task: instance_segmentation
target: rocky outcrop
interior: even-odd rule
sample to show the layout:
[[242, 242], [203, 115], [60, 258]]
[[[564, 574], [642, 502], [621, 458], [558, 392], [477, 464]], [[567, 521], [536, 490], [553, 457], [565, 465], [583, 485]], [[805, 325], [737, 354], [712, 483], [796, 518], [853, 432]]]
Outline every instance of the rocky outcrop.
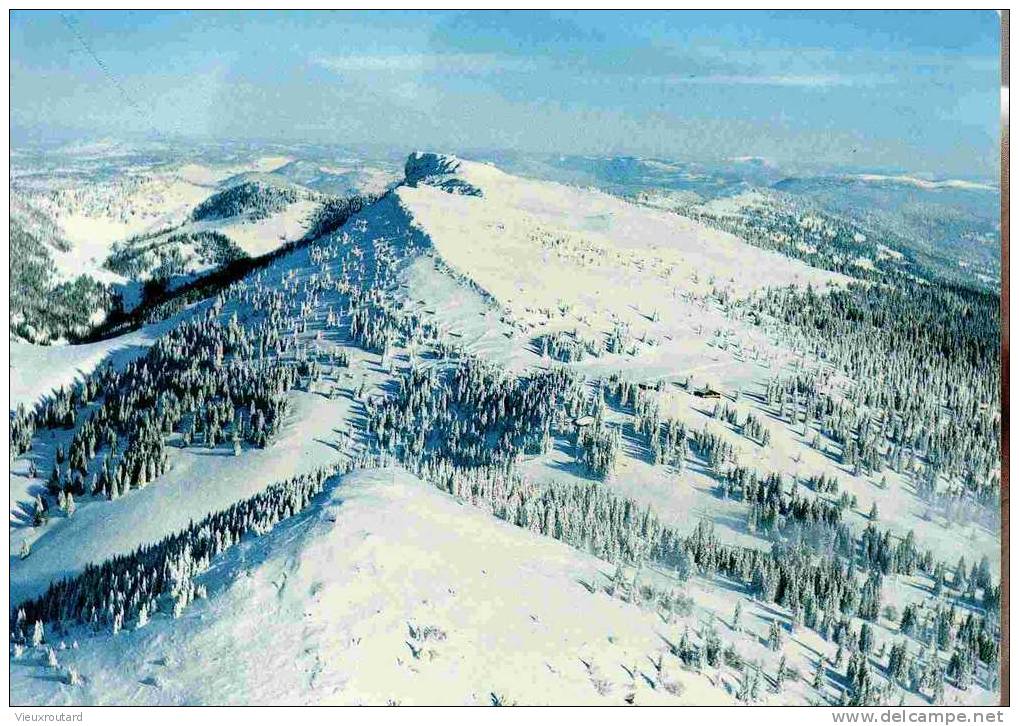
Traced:
[[414, 152], [409, 156], [405, 165], [405, 182], [408, 186], [415, 187], [422, 185], [432, 186], [452, 194], [483, 197], [482, 190], [457, 176], [461, 166], [460, 160], [453, 156], [426, 152]]

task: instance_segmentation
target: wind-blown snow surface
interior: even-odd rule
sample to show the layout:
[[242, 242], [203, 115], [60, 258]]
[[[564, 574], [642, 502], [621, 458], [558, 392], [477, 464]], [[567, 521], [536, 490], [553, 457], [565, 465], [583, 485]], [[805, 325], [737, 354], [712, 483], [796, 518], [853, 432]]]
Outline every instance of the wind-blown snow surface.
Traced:
[[[61, 662], [79, 669], [85, 684], [71, 688], [46, 679], [51, 670], [29, 658], [12, 662], [12, 701], [34, 705], [93, 704], [492, 704], [494, 700], [532, 704], [624, 704], [628, 695], [638, 704], [726, 704], [732, 699], [706, 676], [683, 670], [667, 646], [679, 638], [679, 625], [666, 626], [657, 614], [585, 588], [582, 582], [606, 582], [612, 566], [552, 540], [536, 536], [458, 502], [398, 469], [354, 473], [325, 495], [321, 505], [278, 526], [270, 535], [241, 544], [204, 576], [211, 595], [176, 620], [159, 615], [142, 630], [80, 639], [80, 648], [58, 651]], [[653, 665], [662, 656], [662, 672]]]

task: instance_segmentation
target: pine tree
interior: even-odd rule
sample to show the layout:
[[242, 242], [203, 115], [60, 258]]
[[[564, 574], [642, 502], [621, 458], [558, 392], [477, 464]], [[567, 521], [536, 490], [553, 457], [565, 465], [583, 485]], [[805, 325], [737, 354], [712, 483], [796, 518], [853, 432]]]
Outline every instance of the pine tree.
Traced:
[[900, 683], [904, 683], [907, 673], [907, 662], [908, 654], [905, 640], [899, 643], [893, 644], [889, 654], [888, 672], [891, 679], [896, 682]]
[[967, 589], [967, 571], [965, 558], [961, 555], [955, 569], [955, 573], [953, 585], [960, 593], [963, 592]]
[[819, 692], [823, 692], [825, 681], [825, 674], [824, 657], [818, 659], [816, 666], [815, 673], [812, 682], [812, 687]]
[[33, 527], [39, 527], [47, 523], [48, 517], [46, 507], [41, 497], [37, 495], [35, 501], [33, 519]]
[[777, 621], [778, 620], [772, 620], [769, 630], [768, 641], [768, 645], [771, 650], [776, 652], [780, 650], [782, 646], [782, 638], [781, 629]]
[[904, 635], [911, 636], [915, 633], [917, 625], [916, 610], [916, 606], [911, 603], [905, 606], [900, 623], [899, 628]]
[[760, 670], [756, 665], [753, 669], [753, 673], [750, 684], [750, 701], [756, 701], [759, 699], [760, 689]]
[[869, 623], [865, 622], [861, 624], [859, 635], [858, 646], [859, 651], [865, 655], [869, 655], [873, 647], [874, 639], [873, 630]]

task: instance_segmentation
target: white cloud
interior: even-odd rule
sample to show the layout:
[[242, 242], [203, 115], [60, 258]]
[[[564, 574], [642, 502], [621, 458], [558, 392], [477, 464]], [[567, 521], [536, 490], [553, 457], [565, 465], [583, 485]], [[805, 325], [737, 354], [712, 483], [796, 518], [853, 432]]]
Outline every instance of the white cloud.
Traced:
[[856, 85], [860, 79], [839, 75], [768, 75], [738, 74], [734, 75], [720, 74], [707, 75], [669, 76], [662, 77], [663, 82], [674, 85], [749, 85], [821, 88], [836, 86]]
[[686, 86], [751, 86], [820, 89], [871, 86], [890, 82], [888, 78], [884, 79], [869, 75], [850, 75], [838, 73], [806, 74], [743, 72], [731, 73], [701, 72], [700, 73], [642, 74], [619, 75], [605, 74], [591, 74], [579, 77], [580, 82], [601, 84], [622, 82], [647, 85]]
[[940, 189], [947, 188], [992, 191], [999, 191], [997, 187], [992, 185], [963, 180], [951, 179], [937, 181], [904, 175], [897, 176], [873, 174], [861, 174], [853, 177], [861, 181], [868, 182], [890, 182], [910, 185], [925, 189]]
[[533, 63], [524, 59], [510, 58], [493, 54], [391, 54], [369, 55], [361, 54], [323, 57], [317, 57], [312, 60], [314, 64], [337, 73], [361, 73], [370, 72], [409, 73], [438, 72], [445, 71], [470, 74], [481, 74], [502, 70], [533, 70]]

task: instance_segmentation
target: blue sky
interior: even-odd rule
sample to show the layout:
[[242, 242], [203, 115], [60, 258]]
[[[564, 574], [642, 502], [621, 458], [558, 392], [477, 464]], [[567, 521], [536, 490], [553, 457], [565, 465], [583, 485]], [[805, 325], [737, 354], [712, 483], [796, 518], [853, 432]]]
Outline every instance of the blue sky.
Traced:
[[534, 152], [625, 154], [705, 160], [754, 155], [780, 163], [897, 170], [941, 176], [996, 177], [1000, 115], [998, 16], [992, 12], [591, 12], [587, 13], [413, 12], [71, 12], [66, 15], [43, 11], [11, 13], [11, 124], [15, 141], [90, 137], [179, 136], [211, 139], [300, 141], [461, 151], [494, 148]]

